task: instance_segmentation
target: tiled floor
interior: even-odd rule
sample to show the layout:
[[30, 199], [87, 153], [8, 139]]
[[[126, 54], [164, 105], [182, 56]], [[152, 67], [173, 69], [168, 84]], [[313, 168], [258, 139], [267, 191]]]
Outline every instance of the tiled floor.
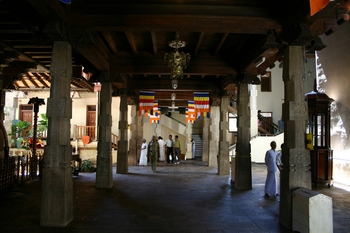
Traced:
[[[217, 176], [217, 168], [209, 168], [199, 161], [193, 160], [182, 161], [179, 165], [169, 165], [163, 162], [158, 166], [156, 174], [152, 172], [150, 167], [131, 166], [127, 175], [116, 174], [114, 169], [114, 187], [107, 190], [95, 188], [95, 173], [81, 173], [74, 179], [74, 220], [67, 226], [63, 228], [45, 228], [39, 226], [40, 198], [41, 180], [36, 180], [17, 187], [13, 191], [0, 192], [0, 233], [15, 232], [72, 232], [76, 233], [109, 232], [231, 232], [294, 232], [286, 229], [279, 224], [279, 198], [264, 198], [264, 184], [266, 172], [266, 166], [259, 164], [253, 164], [253, 189], [248, 191], [237, 191], [230, 186], [230, 176]], [[330, 188], [319, 188], [318, 191], [333, 198], [334, 233], [350, 232], [350, 193], [335, 187]]]

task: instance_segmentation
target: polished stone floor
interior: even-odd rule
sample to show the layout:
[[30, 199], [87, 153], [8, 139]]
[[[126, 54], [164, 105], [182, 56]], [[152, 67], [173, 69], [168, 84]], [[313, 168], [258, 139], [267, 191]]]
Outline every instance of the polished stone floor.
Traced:
[[[115, 166], [113, 175], [114, 183], [113, 189], [95, 189], [95, 173], [81, 173], [73, 178], [74, 188], [74, 219], [70, 224], [63, 228], [40, 227], [40, 214], [41, 180], [32, 181], [8, 191], [0, 191], [0, 233], [23, 232], [27, 233], [38, 232], [70, 232], [74, 233], [113, 232], [129, 232], [133, 233], [152, 232], [248, 232], [294, 232], [279, 225], [279, 197], [273, 198], [264, 198], [264, 184], [266, 173], [266, 167], [261, 164], [252, 164], [253, 180], [253, 189], [248, 191], [237, 191], [230, 186], [230, 176], [217, 176], [217, 168], [208, 168], [203, 162], [195, 160], [186, 160], [177, 165], [160, 163], [155, 173], [152, 172], [150, 166], [130, 166], [128, 175], [115, 174]], [[350, 192], [336, 187], [328, 188], [317, 188], [317, 191], [333, 198], [333, 219], [334, 233], [341, 233], [350, 232]]]

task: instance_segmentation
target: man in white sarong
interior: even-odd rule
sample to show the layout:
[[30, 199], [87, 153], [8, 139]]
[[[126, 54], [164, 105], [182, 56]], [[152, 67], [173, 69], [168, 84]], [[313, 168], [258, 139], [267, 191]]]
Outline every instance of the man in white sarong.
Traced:
[[159, 161], [165, 161], [165, 150], [164, 146], [165, 142], [161, 136], [158, 137], [159, 148], [160, 146], [159, 151], [160, 155], [159, 157]]
[[273, 141], [270, 143], [271, 149], [266, 152], [265, 159], [265, 163], [267, 167], [267, 175], [265, 185], [265, 197], [276, 196], [280, 195], [279, 194], [278, 186], [279, 174], [279, 170], [277, 166], [276, 160], [277, 156], [279, 153], [276, 149], [276, 143], [277, 142]]

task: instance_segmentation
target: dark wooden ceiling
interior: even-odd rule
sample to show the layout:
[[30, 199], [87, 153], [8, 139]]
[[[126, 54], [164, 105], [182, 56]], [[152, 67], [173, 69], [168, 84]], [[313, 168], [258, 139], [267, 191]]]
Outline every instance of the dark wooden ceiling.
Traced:
[[[251, 81], [251, 77], [266, 73], [267, 68], [272, 68], [276, 61], [283, 61], [283, 51], [289, 44], [304, 44], [308, 52], [321, 47], [317, 37], [333, 27], [339, 26], [335, 23], [342, 15], [348, 13], [348, 1], [332, 1], [319, 13], [310, 17], [309, 0], [299, 0], [290, 1], [280, 0], [181, 0], [139, 0], [73, 0], [69, 6], [56, 0], [0, 0], [0, 64], [3, 68], [2, 75], [4, 79], [12, 82], [22, 78], [17, 75], [29, 71], [36, 74], [31, 76], [38, 79], [32, 86], [27, 83], [26, 88], [47, 88], [45, 81], [39, 81], [40, 77], [49, 76], [53, 42], [57, 40], [68, 40], [73, 46], [73, 67], [78, 70], [84, 67], [84, 72], [91, 74], [100, 81], [104, 81], [102, 75], [108, 72], [108, 80], [113, 83], [114, 93], [118, 93], [125, 89], [131, 103], [137, 103], [139, 91], [155, 91], [159, 106], [171, 106], [170, 94], [176, 92], [176, 106], [187, 106], [187, 100], [193, 99], [193, 91], [210, 91], [212, 103], [225, 90], [234, 93], [237, 89], [235, 83], [246, 80]], [[184, 79], [180, 79], [178, 88], [174, 90], [171, 86], [170, 74], [164, 60], [164, 54], [174, 50], [167, 43], [175, 38], [176, 33], [187, 45], [178, 51], [191, 54], [190, 65], [184, 71]], [[77, 71], [74, 75], [75, 81], [71, 86], [92, 91], [88, 83], [81, 80], [82, 76]], [[264, 63], [256, 68], [255, 62], [262, 57], [266, 58]], [[26, 80], [31, 81], [27, 73]], [[17, 85], [17, 89], [25, 87]]]

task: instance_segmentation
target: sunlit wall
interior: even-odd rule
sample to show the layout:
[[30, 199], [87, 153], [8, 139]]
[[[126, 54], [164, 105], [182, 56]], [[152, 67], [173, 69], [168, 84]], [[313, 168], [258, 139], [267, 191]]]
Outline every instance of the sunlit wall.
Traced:
[[321, 39], [327, 47], [316, 54], [316, 66], [318, 85], [318, 90], [325, 93], [331, 98], [335, 100], [331, 106], [331, 144], [333, 151], [334, 158], [333, 175], [335, 183], [340, 183], [350, 185], [350, 139], [349, 135], [350, 131], [350, 22], [346, 22], [345, 24], [338, 26], [338, 30], [334, 34], [327, 36], [322, 36]]

